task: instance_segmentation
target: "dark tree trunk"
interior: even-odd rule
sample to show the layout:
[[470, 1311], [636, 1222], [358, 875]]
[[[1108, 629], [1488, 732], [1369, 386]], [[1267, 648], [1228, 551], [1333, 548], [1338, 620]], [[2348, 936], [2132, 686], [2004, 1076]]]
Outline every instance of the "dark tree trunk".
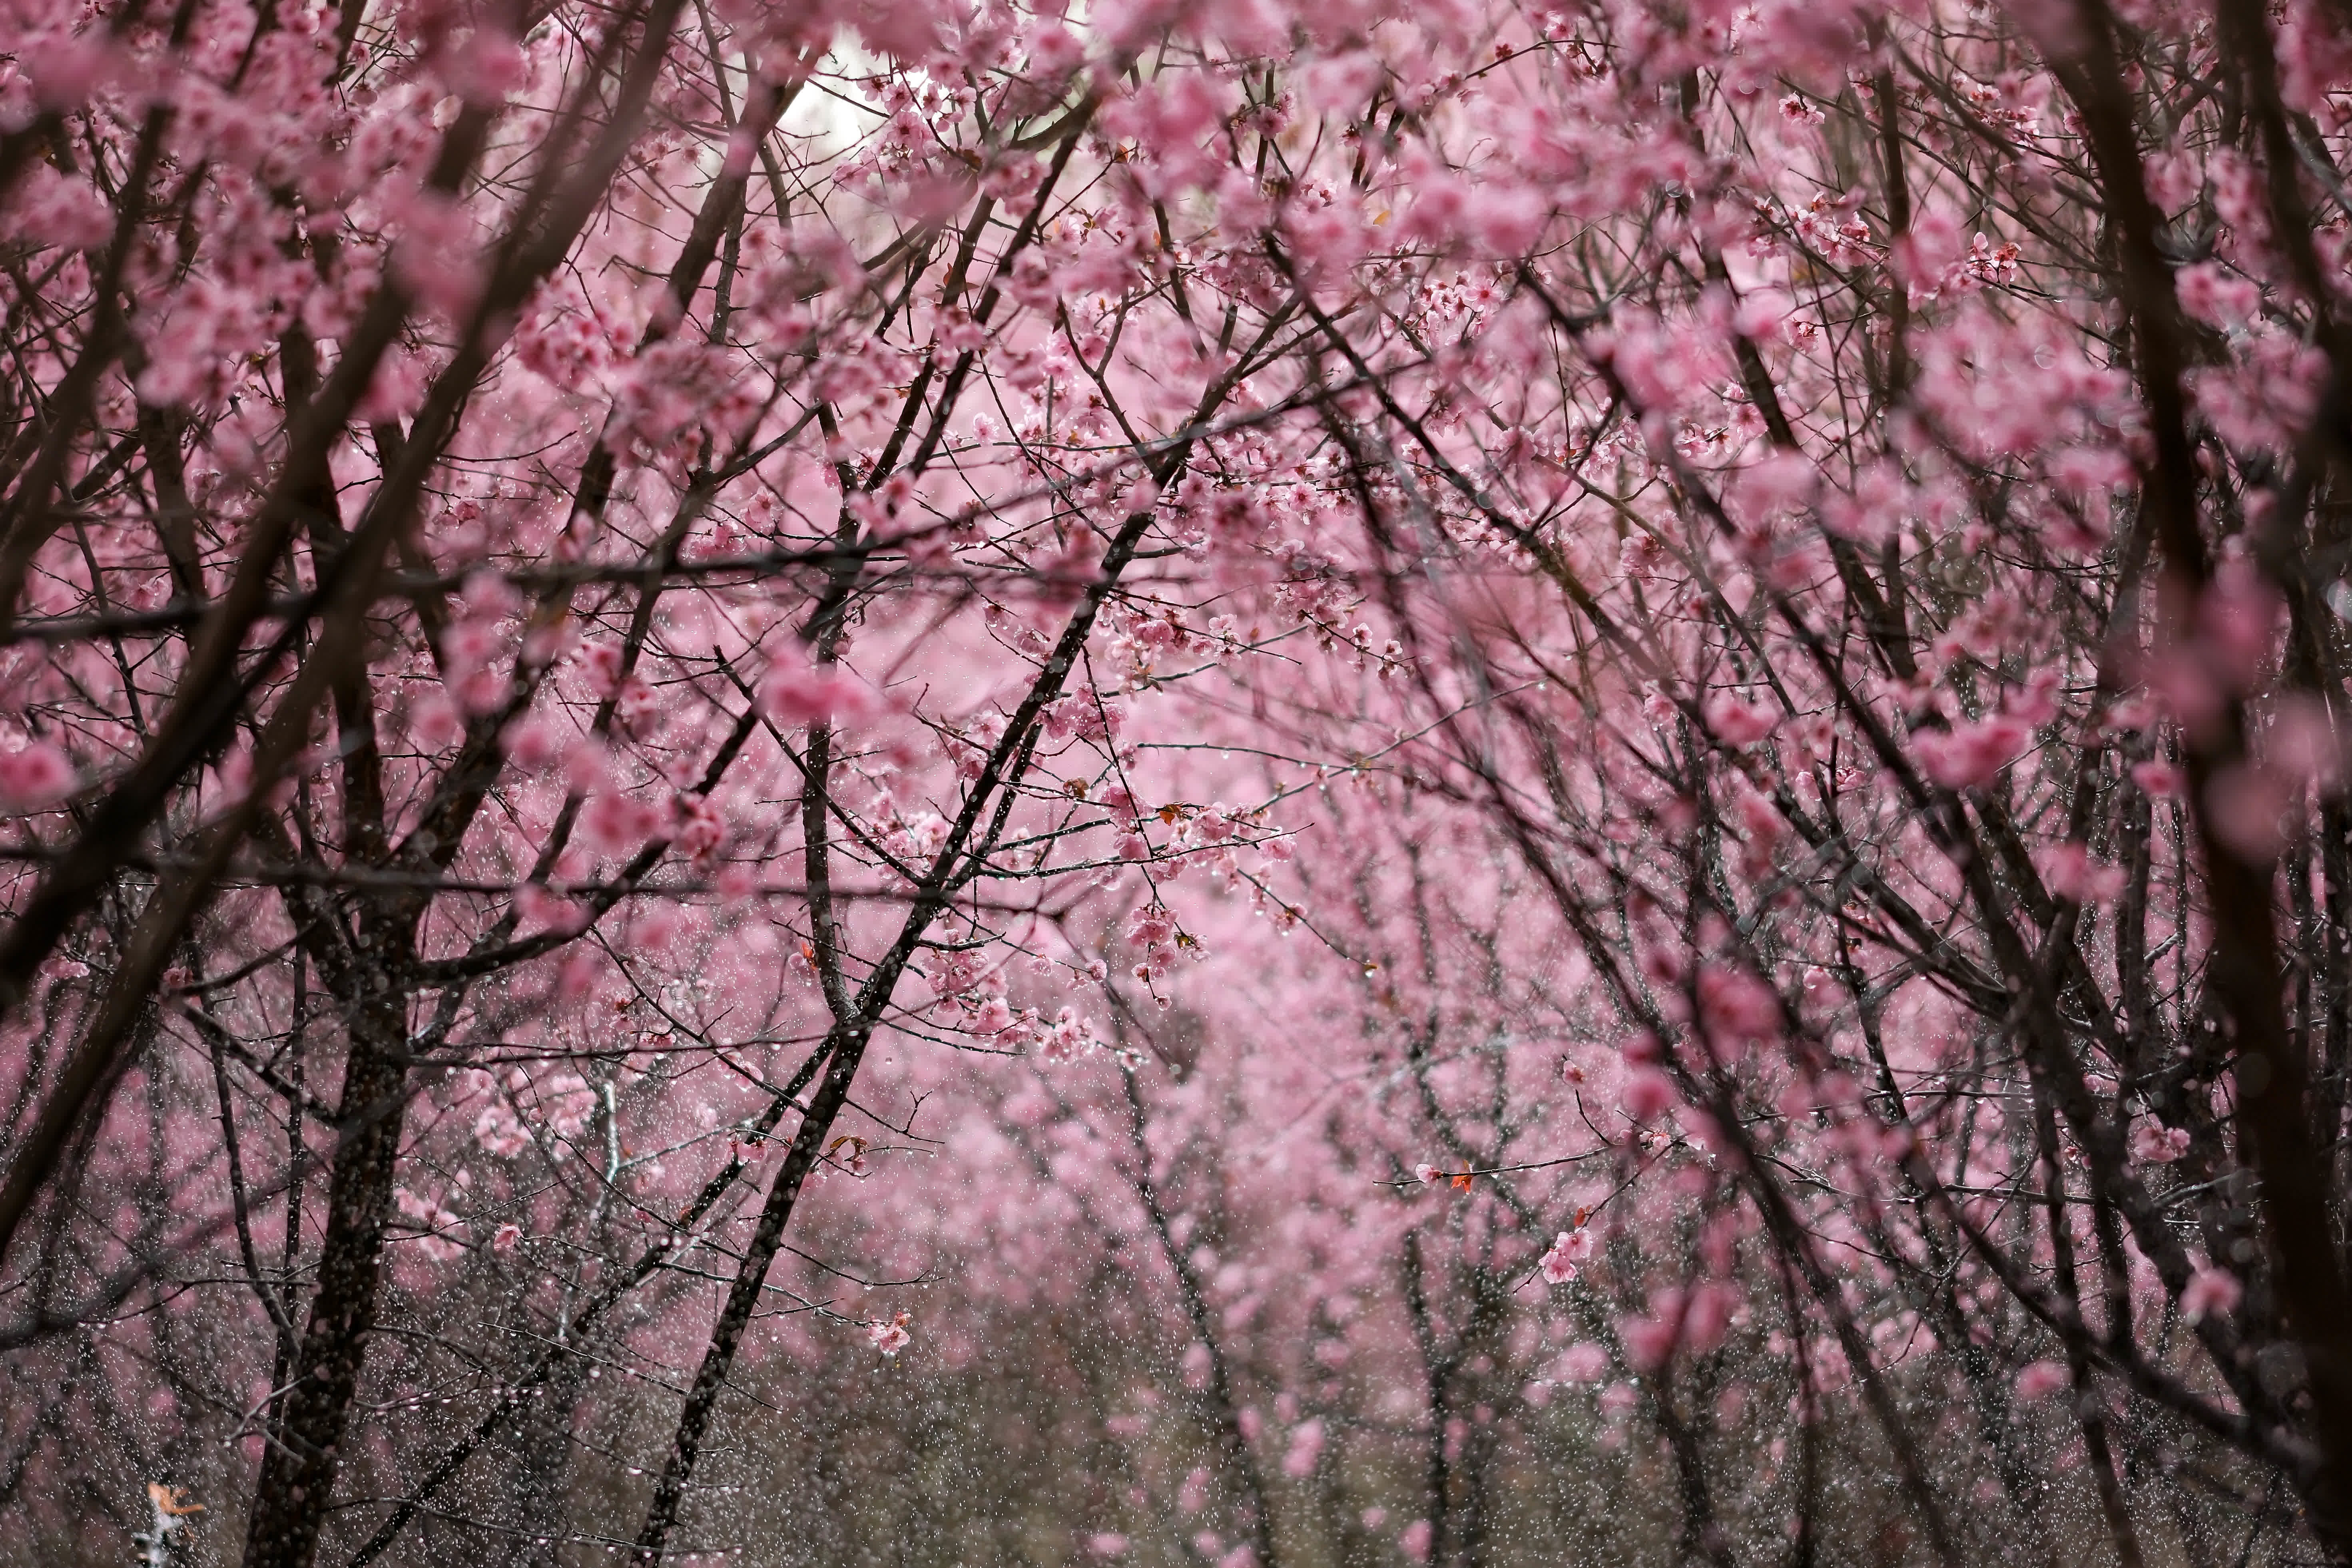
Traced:
[[393, 973], [381, 966], [354, 976], [373, 993], [349, 1008], [351, 1043], [339, 1109], [343, 1136], [332, 1160], [325, 1236], [317, 1266], [317, 1282], [282, 1419], [265, 1455], [249, 1518], [245, 1568], [310, 1568], [339, 1473], [350, 1413], [378, 1309], [383, 1251], [405, 1116], [406, 994]]

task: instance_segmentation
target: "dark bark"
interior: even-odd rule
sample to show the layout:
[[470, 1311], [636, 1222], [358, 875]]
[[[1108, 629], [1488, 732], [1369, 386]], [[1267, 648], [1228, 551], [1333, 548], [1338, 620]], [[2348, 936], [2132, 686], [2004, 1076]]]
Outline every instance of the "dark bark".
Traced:
[[407, 993], [402, 984], [405, 939], [393, 951], [378, 953], [375, 965], [352, 976], [365, 994], [346, 1005], [350, 1043], [339, 1107], [344, 1131], [330, 1176], [326, 1228], [317, 1263], [317, 1280], [296, 1362], [296, 1374], [264, 1458], [248, 1518], [245, 1568], [310, 1568], [339, 1474], [351, 1410], [378, 1310], [382, 1260], [406, 1109]]

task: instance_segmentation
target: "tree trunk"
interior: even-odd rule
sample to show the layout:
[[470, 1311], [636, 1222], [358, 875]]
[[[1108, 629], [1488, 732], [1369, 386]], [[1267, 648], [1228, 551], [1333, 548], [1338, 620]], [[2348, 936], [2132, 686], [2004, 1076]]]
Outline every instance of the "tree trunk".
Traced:
[[245, 1568], [310, 1568], [342, 1459], [341, 1447], [368, 1342], [376, 1321], [383, 1243], [405, 1115], [406, 995], [380, 967], [358, 975], [361, 984], [379, 984], [383, 989], [350, 1009], [352, 1039], [338, 1112], [346, 1132], [332, 1160], [326, 1234], [318, 1264], [317, 1284], [281, 1422], [266, 1453], [249, 1518]]

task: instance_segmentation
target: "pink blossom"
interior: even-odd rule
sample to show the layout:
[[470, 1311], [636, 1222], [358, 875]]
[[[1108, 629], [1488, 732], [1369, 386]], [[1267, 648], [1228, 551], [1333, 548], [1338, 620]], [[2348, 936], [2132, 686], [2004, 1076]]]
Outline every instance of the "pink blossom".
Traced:
[[820, 721], [861, 722], [879, 712], [879, 694], [841, 666], [814, 664], [796, 645], [777, 656], [758, 689], [761, 711], [778, 725], [792, 728]]
[[1746, 786], [1734, 789], [1731, 800], [1733, 816], [1752, 845], [1768, 851], [1781, 837], [1785, 828], [1777, 806], [1760, 792], [1750, 786]]
[[2046, 1399], [2069, 1386], [2072, 1379], [2065, 1363], [2052, 1360], [2041, 1360], [2030, 1363], [2019, 1372], [2015, 1379], [2015, 1394], [2021, 1401], [2031, 1403]]
[[573, 900], [552, 892], [542, 884], [529, 882], [517, 891], [514, 910], [531, 933], [549, 931], [570, 934], [584, 929], [590, 912]]
[[2179, 269], [2174, 278], [2182, 309], [2210, 325], [2223, 329], [2242, 326], [2259, 309], [2262, 290], [2252, 280], [2226, 273], [2217, 262], [2201, 262]]
[[2060, 679], [2057, 671], [2045, 668], [2034, 672], [2023, 685], [2011, 689], [2004, 701], [2004, 710], [2031, 728], [2038, 729], [2052, 723], [2059, 714]]
[[2264, 737], [2265, 760], [2289, 779], [2326, 795], [2334, 792], [2342, 785], [2346, 759], [2346, 745], [2326, 704], [2313, 698], [2286, 694], [2277, 698]]
[[474, 1136], [486, 1152], [499, 1158], [512, 1157], [531, 1146], [531, 1138], [510, 1109], [502, 1101], [494, 1101], [477, 1115], [473, 1129]]
[[517, 767], [530, 772], [537, 772], [548, 767], [562, 756], [564, 737], [551, 721], [535, 716], [528, 716], [514, 722], [501, 734], [501, 743], [510, 760]]
[[601, 855], [616, 859], [626, 858], [667, 826], [669, 814], [663, 804], [638, 795], [615, 792], [601, 794], [592, 798], [579, 815], [582, 841]]
[[1713, 699], [1705, 709], [1708, 727], [1723, 743], [1735, 747], [1745, 747], [1757, 743], [1770, 735], [1779, 724], [1779, 714], [1767, 703], [1750, 701], [1727, 694]]
[[2124, 874], [2120, 868], [2093, 858], [2085, 845], [2071, 841], [2035, 851], [2035, 866], [2048, 889], [2054, 895], [2082, 904], [2102, 904], [2112, 900], [2123, 890]]
[[73, 765], [61, 750], [47, 742], [34, 742], [15, 752], [0, 754], [0, 811], [20, 814], [47, 810], [71, 794], [78, 784]]
[[2223, 713], [2226, 695], [2210, 648], [2200, 643], [2165, 649], [2144, 660], [2138, 672], [2150, 698], [2172, 719], [2193, 735], [2210, 734]]
[[910, 1342], [911, 1337], [908, 1328], [908, 1314], [901, 1312], [893, 1321], [874, 1322], [867, 1325], [866, 1335], [869, 1343], [885, 1357], [894, 1357]]
[[402, 234], [394, 250], [394, 268], [402, 282], [446, 320], [463, 321], [478, 296], [483, 283], [483, 257], [476, 237], [474, 213], [464, 204], [420, 188], [395, 203], [394, 216]]
[[538, 1109], [551, 1131], [562, 1139], [575, 1140], [585, 1131], [599, 1102], [596, 1092], [579, 1073], [565, 1071], [553, 1074], [538, 1087]]
[[1660, 1368], [1679, 1348], [1703, 1356], [1720, 1348], [1726, 1341], [1738, 1300], [1724, 1285], [1707, 1284], [1686, 1289], [1670, 1286], [1653, 1293], [1646, 1315], [1624, 1320], [1619, 1325], [1619, 1334], [1628, 1357], [1637, 1368]]
[[1553, 1375], [1560, 1382], [1578, 1384], [1597, 1384], [1609, 1374], [1610, 1365], [1608, 1353], [1598, 1344], [1588, 1341], [1580, 1341], [1561, 1353], [1553, 1369]]
[[2032, 739], [2030, 728], [2015, 716], [2004, 714], [1957, 724], [1944, 731], [1922, 731], [1912, 739], [1924, 771], [1932, 781], [1949, 789], [1978, 788], [1989, 784], [2022, 753]]
[[1972, 239], [1968, 255], [1963, 258], [1962, 267], [1966, 277], [1975, 282], [2005, 287], [2016, 278], [2021, 250], [2015, 243], [2004, 242], [1996, 246], [1986, 234], [1979, 232]]
[[1664, 1114], [1676, 1103], [1678, 1098], [1671, 1080], [1657, 1068], [1645, 1067], [1633, 1069], [1626, 1074], [1620, 1099], [1621, 1106], [1630, 1119], [1637, 1122], [1650, 1121]]
[[675, 842], [677, 851], [698, 863], [707, 862], [725, 841], [728, 826], [718, 810], [705, 796], [681, 795], [677, 803], [677, 816], [679, 825]]
[[1711, 1035], [1727, 1045], [1743, 1046], [1770, 1037], [1780, 1032], [1780, 1002], [1770, 987], [1747, 970], [1713, 963], [1702, 967], [1696, 984], [1701, 1017]]
[[1808, 128], [1820, 125], [1826, 119], [1823, 111], [1810, 103], [1800, 95], [1791, 93], [1780, 100], [1779, 107], [1782, 119], [1793, 126]]
[[1654, 1315], [1628, 1319], [1619, 1324], [1619, 1335], [1630, 1361], [1639, 1369], [1652, 1370], [1661, 1367], [1670, 1359], [1680, 1336], [1681, 1326], [1676, 1317]]
[[102, 195], [88, 181], [69, 176], [44, 163], [37, 163], [7, 203], [6, 220], [23, 240], [37, 246], [52, 246], [68, 249], [89, 249], [103, 245], [114, 230], [114, 215]]
[[1417, 1518], [1407, 1524], [1400, 1533], [1397, 1542], [1399, 1552], [1411, 1562], [1424, 1563], [1428, 1561], [1433, 1542], [1434, 1533], [1433, 1524], [1427, 1518]]
[[1325, 1436], [1323, 1424], [1318, 1420], [1308, 1420], [1295, 1427], [1282, 1463], [1283, 1473], [1295, 1479], [1304, 1479], [1315, 1473], [1324, 1447]]
[[2234, 1310], [2242, 1299], [2242, 1286], [2233, 1275], [2221, 1268], [2200, 1268], [2195, 1271], [2180, 1296], [2180, 1310], [2184, 1318], [2192, 1323], [2216, 1313], [2227, 1314]]
[[1692, 1289], [1684, 1307], [1684, 1338], [1694, 1353], [1707, 1354], [1722, 1348], [1727, 1340], [1739, 1300], [1732, 1287], [1722, 1283], [1706, 1283]]
[[1558, 1234], [1552, 1246], [1539, 1260], [1539, 1271], [1547, 1282], [1556, 1286], [1569, 1282], [1578, 1276], [1580, 1265], [1592, 1255], [1595, 1246], [1591, 1234], [1581, 1228]]
[[2144, 1118], [2134, 1121], [2130, 1143], [2133, 1157], [2148, 1163], [2171, 1163], [2185, 1156], [2192, 1140], [2185, 1128], [2169, 1128], [2152, 1119]]
[[2171, 799], [2179, 796], [2185, 783], [2179, 771], [2168, 763], [2151, 761], [2136, 763], [2129, 772], [2134, 782], [2151, 800]]

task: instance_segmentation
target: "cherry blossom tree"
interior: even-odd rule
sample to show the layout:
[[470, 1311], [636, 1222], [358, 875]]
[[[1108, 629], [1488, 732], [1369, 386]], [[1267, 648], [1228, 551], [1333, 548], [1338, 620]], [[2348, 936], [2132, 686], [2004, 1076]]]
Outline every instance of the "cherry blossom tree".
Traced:
[[[1710, 1347], [1773, 1273], [1793, 1328], [1813, 1337], [1795, 1407], [1806, 1434], [1822, 1367], [1853, 1386], [1927, 1553], [1951, 1562], [1991, 1550], [1948, 1493], [1895, 1363], [1934, 1346], [2027, 1543], [2053, 1540], [2017, 1438], [2020, 1404], [2065, 1389], [2115, 1555], [2146, 1559], [2146, 1472], [2211, 1474], [2187, 1447], [2288, 1505], [2249, 1505], [2341, 1558], [2347, 1437], [2338, 1097], [2341, 628], [2328, 478], [2337, 461], [2344, 215], [2330, 205], [2341, 79], [2337, 17], [2231, 7], [2212, 17], [2065, 5], [1979, 29], [1943, 16], [1622, 17], [1585, 74], [1497, 71], [1408, 214], [1568, 180], [1586, 202], [1538, 221], [1490, 283], [1423, 277], [1379, 314], [1310, 309], [1336, 362], [1369, 383], [1325, 401], [1327, 434], [1347, 455], [1389, 628], [1418, 678], [1425, 788], [1475, 805], [1512, 836], [1613, 1006], [1625, 1115], [1697, 1140], [1757, 1245], [1698, 1248], [1625, 1339], [1654, 1368]], [[1664, 187], [1645, 203], [1607, 175], [1646, 162]], [[1696, 1517], [1695, 1547], [1735, 1554]]]
[[[930, 1027], [999, 1051], [1085, 1026], [1008, 1009], [989, 952], [1023, 935], [1141, 809], [1118, 782], [1117, 707], [1088, 674], [1097, 632], [1152, 620], [1152, 590], [1124, 582], [1208, 433], [1265, 417], [1244, 388], [1281, 347], [1281, 302], [1233, 300], [1220, 347], [1150, 383], [1123, 386], [1058, 297], [1082, 272], [1116, 295], [1155, 263], [1079, 202], [1102, 97], [1157, 28], [1090, 47], [1050, 17], [711, 14], [668, 4], [613, 15], [433, 10], [25, 16], [7, 160], [24, 331], [5, 552], [17, 890], [4, 945], [19, 1092], [0, 1232], [40, 1300], [23, 1326], [33, 1341], [157, 1289], [226, 1237], [275, 1342], [244, 1425], [260, 1438], [247, 1560], [313, 1562], [399, 1268], [388, 1246], [525, 1254], [520, 1233], [567, 1218], [604, 1243], [622, 1201], [645, 1239], [635, 1261], [553, 1268], [555, 1343], [501, 1383], [358, 1552], [374, 1557], [523, 1401], [567, 1386], [581, 1336], [758, 1193], [636, 1540], [658, 1560], [803, 1184], [860, 1145], [832, 1129], [910, 970], [932, 990]], [[431, 1152], [445, 1128], [495, 1161], [604, 1154], [577, 1205]], [[151, 1100], [142, 1184], [119, 1164], [134, 1079]], [[671, 1173], [737, 1112], [736, 1150], [714, 1173]], [[110, 1210], [95, 1233], [65, 1222], [93, 1203]], [[190, 1184], [226, 1188], [189, 1215]], [[752, 1157], [793, 1116], [777, 1159]]]
[[[1223, 1563], [1560, 1560], [1597, 1538], [1679, 1562], [1960, 1561], [2105, 1552], [2123, 1563], [2352, 1556], [2352, 1326], [2342, 1140], [2352, 1045], [2352, 821], [2344, 804], [2347, 151], [2352, 19], [2333, 4], [18, 4], [0, 14], [0, 238], [9, 349], [0, 435], [0, 1065], [7, 1531], [27, 1550], [239, 1554], [248, 1565], [775, 1553], [772, 1458], [850, 1497], [928, 1422], [912, 1388], [1016, 1414], [971, 1370], [1019, 1345], [1027, 1398], [1069, 1402], [1085, 1439], [1066, 1484], [1005, 1457], [997, 1482], [1054, 1501], [1053, 1552]], [[873, 1385], [900, 1404], [761, 1437], [753, 1412]]]

